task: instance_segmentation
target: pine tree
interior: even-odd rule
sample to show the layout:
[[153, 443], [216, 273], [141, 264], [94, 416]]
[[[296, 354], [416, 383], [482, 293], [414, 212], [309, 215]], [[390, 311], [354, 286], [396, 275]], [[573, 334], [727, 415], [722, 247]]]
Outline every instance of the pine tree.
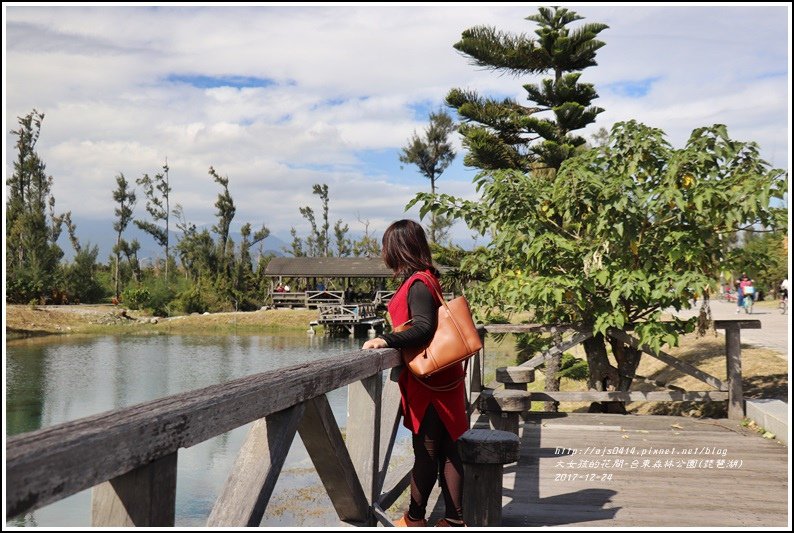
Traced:
[[35, 299], [41, 301], [57, 288], [59, 265], [63, 252], [57, 244], [63, 222], [70, 214], [54, 215], [55, 200], [51, 193], [53, 178], [45, 173], [45, 165], [36, 151], [44, 114], [34, 109], [30, 114], [18, 118], [19, 128], [10, 132], [17, 137], [17, 157], [14, 163], [14, 173], [5, 181], [9, 191], [6, 203], [6, 249], [7, 297], [10, 301], [23, 302]]
[[[608, 26], [601, 24], [586, 24], [572, 30], [568, 25], [583, 18], [567, 8], [544, 8], [526, 19], [538, 23], [537, 39], [504, 33], [489, 27], [475, 27], [463, 32], [461, 40], [453, 46], [472, 60], [476, 66], [516, 76], [552, 73], [554, 78], [543, 79], [540, 84], [525, 84], [524, 88], [533, 106], [524, 106], [511, 99], [499, 100], [481, 96], [473, 91], [454, 89], [447, 95], [447, 104], [456, 109], [464, 122], [459, 129], [468, 152], [464, 158], [464, 165], [488, 170], [515, 169], [526, 171], [543, 168], [557, 170], [564, 160], [572, 156], [586, 140], [573, 132], [589, 125], [603, 109], [591, 105], [597, 94], [592, 84], [578, 83], [583, 69], [597, 65], [595, 59], [596, 51], [605, 45], [595, 37]], [[539, 117], [550, 112], [554, 117]]]
[[209, 173], [218, 184], [223, 188], [222, 192], [218, 194], [218, 198], [215, 204], [217, 210], [215, 214], [218, 219], [218, 223], [211, 229], [218, 234], [218, 239], [216, 251], [218, 260], [219, 268], [217, 272], [217, 281], [225, 281], [229, 279], [231, 264], [230, 256], [233, 257], [233, 248], [229, 250], [229, 240], [230, 226], [236, 212], [236, 208], [228, 188], [229, 178], [220, 176], [213, 167], [210, 167]]
[[[123, 252], [129, 259], [132, 249], [122, 237], [123, 233], [132, 219], [133, 209], [136, 202], [135, 190], [131, 189], [123, 173], [120, 173], [116, 178], [117, 188], [113, 192], [113, 199], [118, 205], [114, 211], [117, 218], [113, 225], [113, 227], [117, 234], [117, 240], [113, 250], [115, 257], [114, 284], [114, 295], [118, 300], [120, 293], [120, 257]], [[134, 247], [136, 254], [138, 248], [136, 240]], [[135, 273], [135, 266], [131, 263], [132, 268]]]
[[[168, 283], [170, 255], [169, 254], [169, 217], [170, 213], [169, 200], [171, 189], [169, 182], [169, 168], [166, 160], [162, 173], [158, 173], [151, 179], [147, 173], [135, 182], [142, 186], [147, 202], [145, 208], [155, 222], [137, 220], [133, 222], [142, 230], [151, 235], [154, 239], [165, 251], [165, 274], [166, 286]], [[165, 228], [156, 224], [162, 220], [165, 224]]]
[[[453, 160], [456, 155], [449, 140], [449, 136], [454, 132], [456, 128], [449, 114], [444, 111], [440, 111], [429, 114], [429, 124], [423, 138], [414, 132], [407, 145], [401, 149], [400, 161], [407, 164], [413, 164], [417, 166], [421, 174], [430, 180], [432, 194], [436, 194], [436, 181]], [[431, 221], [429, 231], [431, 243], [438, 243], [446, 233], [452, 224], [451, 220], [431, 212]]]

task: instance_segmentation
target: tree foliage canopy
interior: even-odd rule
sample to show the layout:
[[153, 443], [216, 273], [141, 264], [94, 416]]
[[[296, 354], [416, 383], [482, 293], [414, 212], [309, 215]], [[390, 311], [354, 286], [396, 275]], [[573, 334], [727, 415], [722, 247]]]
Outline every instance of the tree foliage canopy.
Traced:
[[602, 334], [611, 326], [621, 328], [633, 322], [642, 341], [657, 349], [664, 343], [676, 344], [678, 334], [693, 327], [694, 322], [661, 323], [663, 309], [686, 307], [695, 290], [703, 294], [713, 289], [727, 249], [720, 243], [734, 231], [753, 225], [776, 227], [786, 223], [786, 208], [772, 206], [772, 198], [782, 198], [787, 186], [787, 174], [761, 160], [756, 143], [731, 140], [723, 125], [695, 129], [683, 149], [672, 148], [662, 131], [631, 121], [614, 125], [608, 143], [567, 160], [555, 177], [513, 170], [483, 171], [475, 180], [482, 199], [469, 202], [445, 195], [418, 194], [411, 205], [420, 203], [422, 213], [432, 210], [465, 220], [469, 227], [483, 234], [492, 233], [493, 240], [464, 259], [462, 267], [477, 274], [482, 281], [472, 292], [473, 299], [486, 307], [503, 306], [516, 311], [533, 309], [538, 322], [579, 322]]

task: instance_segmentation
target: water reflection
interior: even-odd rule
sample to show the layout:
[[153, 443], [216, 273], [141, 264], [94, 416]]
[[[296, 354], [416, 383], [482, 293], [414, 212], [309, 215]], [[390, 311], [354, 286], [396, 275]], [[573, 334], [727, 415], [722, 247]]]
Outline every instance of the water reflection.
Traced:
[[[165, 335], [146, 337], [120, 336], [52, 338], [11, 341], [6, 346], [7, 391], [6, 396], [6, 435], [13, 435], [183, 392], [221, 383], [249, 375], [340, 354], [360, 347], [362, 339], [332, 338], [300, 334], [270, 335], [190, 336]], [[186, 449], [178, 450], [177, 526], [203, 526], [231, 468], [249, 428], [250, 424]], [[8, 522], [12, 526], [90, 526], [90, 489]], [[294, 442], [285, 466], [285, 475], [292, 469], [312, 468], [299, 436]], [[329, 401], [339, 424], [343, 426], [346, 413], [346, 388], [329, 393]], [[286, 487], [296, 482], [283, 474], [279, 484]]]

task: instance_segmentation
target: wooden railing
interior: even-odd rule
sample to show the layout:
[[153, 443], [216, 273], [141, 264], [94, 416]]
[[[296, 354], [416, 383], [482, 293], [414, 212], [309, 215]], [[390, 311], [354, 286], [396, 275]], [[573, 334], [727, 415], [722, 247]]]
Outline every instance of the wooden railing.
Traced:
[[306, 307], [306, 296], [304, 292], [275, 292], [275, 291], [270, 294], [270, 299], [273, 305], [277, 307], [279, 306], [290, 307]]
[[376, 316], [376, 309], [374, 304], [329, 305], [326, 304], [318, 306], [319, 316], [319, 323], [357, 321], [362, 319]]
[[306, 291], [306, 307], [317, 307], [323, 304], [329, 304], [342, 305], [344, 302], [344, 291]]
[[[390, 524], [384, 512], [408, 486], [409, 471], [387, 474], [399, 422], [399, 388], [397, 381], [402, 362], [397, 349], [359, 351], [263, 373], [34, 431], [8, 438], [6, 448], [6, 520], [92, 487], [92, 526], [174, 526], [175, 514], [176, 472], [179, 448], [186, 448], [246, 424], [255, 421], [206, 524], [213, 526], [259, 526], [295, 434], [299, 434], [327, 491], [340, 520], [354, 525], [371, 526], [378, 520]], [[348, 416], [344, 438], [329, 407], [326, 393], [348, 386]], [[479, 386], [479, 376], [472, 374], [468, 381]]]
[[395, 293], [396, 291], [392, 290], [386, 291], [388, 290], [378, 290], [375, 295], [372, 303], [376, 305], [387, 305]]
[[[656, 351], [640, 342], [628, 332], [612, 328], [607, 331], [608, 336], [619, 340], [625, 344], [663, 362], [684, 374], [689, 375], [715, 389], [706, 391], [687, 391], [665, 383], [653, 382], [659, 386], [669, 389], [660, 391], [588, 391], [578, 392], [556, 391], [532, 392], [530, 399], [534, 401], [580, 402], [615, 401], [728, 401], [728, 418], [741, 419], [745, 416], [741, 369], [741, 329], [761, 329], [761, 323], [757, 320], [718, 320], [713, 322], [715, 329], [725, 330], [726, 352], [726, 381], [722, 380], [697, 368], [689, 363], [668, 354], [660, 350]], [[509, 324], [494, 324], [481, 327], [481, 334], [489, 333], [494, 334], [541, 332], [550, 333], [561, 339], [545, 352], [538, 355], [518, 366], [526, 368], [535, 368], [555, 356], [583, 342], [592, 336], [592, 332], [582, 331], [574, 325]], [[486, 384], [487, 389], [496, 389], [500, 384], [496, 381]], [[565, 334], [571, 335], [567, 340], [561, 340]], [[483, 364], [486, 358], [484, 353], [482, 358]]]

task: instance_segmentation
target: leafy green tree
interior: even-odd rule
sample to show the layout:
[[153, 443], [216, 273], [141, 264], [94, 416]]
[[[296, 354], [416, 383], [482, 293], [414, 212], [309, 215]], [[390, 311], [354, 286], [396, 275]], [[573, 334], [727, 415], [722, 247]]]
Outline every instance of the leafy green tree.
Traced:
[[348, 224], [344, 224], [340, 218], [334, 225], [334, 232], [337, 254], [338, 257], [346, 257], [351, 255], [352, 251], [352, 242], [347, 236], [349, 228]]
[[318, 252], [325, 257], [329, 256], [329, 201], [329, 192], [327, 184], [315, 184], [313, 187], [313, 193], [319, 196], [322, 202], [323, 216], [323, 225], [321, 231], [317, 236]]
[[364, 227], [364, 233], [360, 239], [356, 240], [352, 243], [352, 252], [355, 257], [379, 257], [381, 253], [381, 247], [380, 240], [369, 232], [370, 221], [367, 219], [362, 220], [359, 215], [357, 219]]
[[[514, 169], [527, 171], [540, 168], [557, 169], [585, 143], [585, 139], [572, 133], [593, 122], [602, 109], [590, 105], [598, 95], [591, 84], [579, 83], [582, 70], [596, 65], [595, 52], [605, 44], [595, 38], [608, 26], [601, 24], [585, 24], [571, 30], [570, 24], [584, 18], [565, 8], [551, 8], [540, 7], [538, 14], [525, 18], [538, 24], [537, 39], [502, 32], [490, 27], [479, 26], [464, 31], [461, 40], [453, 46], [479, 67], [518, 77], [529, 74], [553, 73], [553, 78], [544, 79], [539, 85], [524, 84], [528, 97], [535, 105], [528, 107], [508, 98], [502, 100], [481, 96], [472, 90], [454, 89], [447, 95], [447, 104], [456, 109], [463, 122], [459, 129], [468, 152], [464, 158], [465, 165], [487, 170]], [[551, 112], [553, 118], [538, 118], [539, 114]]]
[[461, 266], [483, 280], [470, 292], [473, 300], [484, 307], [517, 311], [532, 310], [536, 321], [551, 323], [576, 323], [595, 336], [584, 343], [590, 371], [589, 388], [628, 390], [641, 354], [616, 340], [609, 340], [617, 366], [610, 364], [606, 348], [608, 328], [632, 328], [641, 342], [658, 351], [663, 344], [676, 345], [679, 334], [693, 330], [698, 319], [661, 321], [664, 309], [688, 307], [693, 290], [707, 295], [716, 289], [716, 279], [726, 258], [722, 242], [734, 231], [757, 225], [774, 229], [785, 226], [787, 210], [773, 205], [787, 190], [787, 176], [781, 169], [772, 169], [760, 158], [757, 144], [732, 140], [723, 125], [695, 129], [683, 149], [673, 149], [662, 131], [631, 121], [613, 126], [609, 143], [567, 160], [555, 176], [512, 170], [483, 172], [475, 179], [483, 198], [468, 202], [450, 196], [419, 194], [413, 203], [421, 202], [423, 213], [432, 208], [461, 219], [482, 234], [494, 230], [492, 242], [464, 258]]
[[289, 248], [284, 247], [283, 250], [288, 253], [291, 253], [295, 257], [303, 257], [307, 256], [307, 254], [303, 247], [303, 241], [297, 233], [296, 227], [291, 227], [290, 232], [292, 239], [291, 243]]
[[245, 223], [241, 229], [241, 240], [239, 248], [239, 253], [234, 284], [235, 299], [237, 303], [237, 309], [248, 310], [254, 309], [258, 300], [257, 280], [253, 268], [252, 258], [250, 252], [250, 248], [265, 239], [270, 233], [269, 229], [263, 226], [252, 235], [250, 223]]
[[212, 166], [208, 172], [213, 178], [215, 182], [221, 185], [222, 189], [215, 204], [217, 210], [215, 214], [218, 220], [217, 224], [213, 226], [213, 230], [218, 236], [218, 240], [216, 250], [218, 268], [219, 266], [218, 279], [227, 280], [230, 274], [231, 260], [229, 250], [229, 236], [231, 223], [235, 215], [236, 209], [228, 188], [229, 181], [228, 177], [221, 177]]
[[[150, 178], [148, 174], [145, 174], [135, 182], [142, 186], [146, 199], [146, 209], [152, 218], [154, 222], [135, 220], [134, 223], [142, 230], [151, 235], [157, 244], [165, 249], [165, 275], [166, 285], [168, 281], [168, 273], [170, 258], [169, 250], [170, 220], [170, 213], [169, 198], [171, 190], [168, 173], [169, 169], [167, 159], [163, 167], [163, 172], [155, 174], [154, 178]], [[157, 224], [161, 221], [165, 223], [164, 228]]]
[[[402, 150], [400, 161], [406, 164], [413, 164], [417, 166], [421, 174], [430, 180], [432, 194], [436, 194], [436, 181], [451, 163], [456, 155], [449, 138], [456, 128], [449, 114], [442, 110], [437, 112], [429, 113], [429, 125], [421, 138], [415, 131], [407, 144]], [[431, 211], [430, 242], [440, 242], [445, 233], [452, 224], [452, 221], [445, 218], [437, 218], [436, 214]]]
[[238, 309], [252, 309], [259, 300], [259, 281], [253, 270], [251, 248], [266, 239], [270, 232], [264, 225], [254, 232], [250, 223], [245, 223], [241, 228], [241, 240], [238, 250], [230, 236], [230, 229], [236, 210], [228, 187], [229, 177], [221, 177], [211, 166], [209, 172], [222, 189], [215, 204], [218, 221], [211, 229], [216, 235], [216, 240], [207, 229], [198, 230], [196, 225], [187, 221], [182, 206], [177, 204], [172, 213], [176, 219], [176, 226], [183, 233], [176, 247], [181, 264], [192, 284], [180, 291], [177, 297], [177, 306], [185, 311]]
[[745, 231], [745, 237], [742, 245], [734, 248], [729, 253], [728, 263], [735, 272], [745, 272], [754, 280], [754, 284], [763, 294], [772, 291], [776, 294], [779, 288], [780, 282], [788, 277], [787, 236], [784, 230], [773, 232], [763, 232], [751, 229]]
[[59, 282], [59, 262], [64, 253], [57, 244], [63, 222], [70, 214], [54, 215], [54, 198], [51, 193], [53, 178], [45, 173], [46, 166], [36, 151], [36, 145], [40, 135], [44, 115], [34, 109], [30, 114], [18, 118], [19, 128], [10, 132], [17, 137], [13, 174], [6, 180], [8, 196], [6, 202], [6, 248], [7, 300], [23, 303], [35, 299], [41, 301], [56, 289]]
[[105, 292], [98, 278], [98, 267], [97, 262], [98, 246], [89, 244], [85, 247], [81, 246], [74, 258], [73, 262], [64, 266], [64, 288], [70, 301], [76, 303], [90, 303], [99, 302], [105, 296]]
[[591, 135], [591, 139], [593, 140], [593, 144], [598, 147], [606, 145], [609, 141], [609, 132], [605, 127], [600, 127], [595, 134]]
[[120, 266], [119, 266], [121, 254], [126, 252], [128, 257], [130, 249], [126, 242], [122, 236], [127, 227], [132, 219], [133, 211], [136, 201], [135, 191], [130, 186], [122, 172], [116, 176], [117, 187], [113, 192], [113, 199], [118, 205], [114, 210], [116, 219], [113, 224], [113, 228], [117, 235], [116, 243], [113, 249], [115, 260], [114, 283], [114, 294], [117, 299], [120, 295]]
[[127, 264], [129, 267], [131, 275], [136, 283], [140, 283], [141, 279], [141, 269], [138, 257], [138, 252], [140, 249], [140, 244], [136, 238], [131, 241], [122, 240], [120, 246], [121, 251], [127, 260]]
[[[295, 257], [307, 256], [312, 257], [327, 257], [331, 255], [330, 227], [329, 218], [329, 189], [327, 184], [313, 184], [313, 194], [320, 196], [322, 211], [322, 226], [319, 225], [314, 211], [310, 206], [299, 207], [299, 211], [302, 216], [310, 225], [310, 233], [305, 239], [301, 239], [294, 227], [291, 228], [292, 241], [289, 248], [283, 247], [285, 252], [290, 253]], [[349, 255], [351, 251], [349, 240], [346, 236], [349, 227], [340, 219], [334, 225], [334, 237], [336, 242], [337, 252], [339, 256]]]
[[313, 194], [317, 195], [321, 198], [322, 212], [322, 226], [318, 228], [318, 223], [313, 209], [309, 206], [300, 207], [299, 212], [309, 223], [311, 228], [310, 233], [305, 240], [305, 244], [297, 245], [294, 241], [297, 237], [297, 232], [293, 236], [293, 252], [305, 253], [305, 255], [315, 257], [319, 256], [326, 257], [329, 255], [329, 232], [330, 228], [329, 219], [329, 190], [327, 184], [313, 184]]
[[[499, 100], [481, 96], [472, 91], [454, 89], [447, 95], [447, 103], [457, 109], [463, 123], [460, 128], [464, 146], [469, 150], [463, 162], [470, 166], [491, 170], [502, 169], [531, 170], [539, 175], [553, 176], [565, 160], [586, 147], [585, 138], [571, 133], [593, 122], [602, 109], [590, 105], [597, 95], [592, 85], [579, 83], [582, 70], [595, 65], [596, 51], [605, 44], [595, 37], [608, 26], [601, 24], [586, 24], [572, 30], [569, 25], [583, 18], [564, 8], [539, 8], [538, 14], [526, 18], [538, 24], [537, 39], [504, 33], [489, 27], [476, 27], [464, 32], [460, 41], [453, 46], [478, 66], [515, 77], [551, 73], [554, 77], [543, 79], [539, 85], [524, 84], [528, 100], [535, 104], [526, 107], [511, 99]], [[559, 354], [545, 364], [546, 391], [559, 390], [557, 371], [561, 364]], [[547, 407], [556, 409], [555, 404], [546, 402]]]

